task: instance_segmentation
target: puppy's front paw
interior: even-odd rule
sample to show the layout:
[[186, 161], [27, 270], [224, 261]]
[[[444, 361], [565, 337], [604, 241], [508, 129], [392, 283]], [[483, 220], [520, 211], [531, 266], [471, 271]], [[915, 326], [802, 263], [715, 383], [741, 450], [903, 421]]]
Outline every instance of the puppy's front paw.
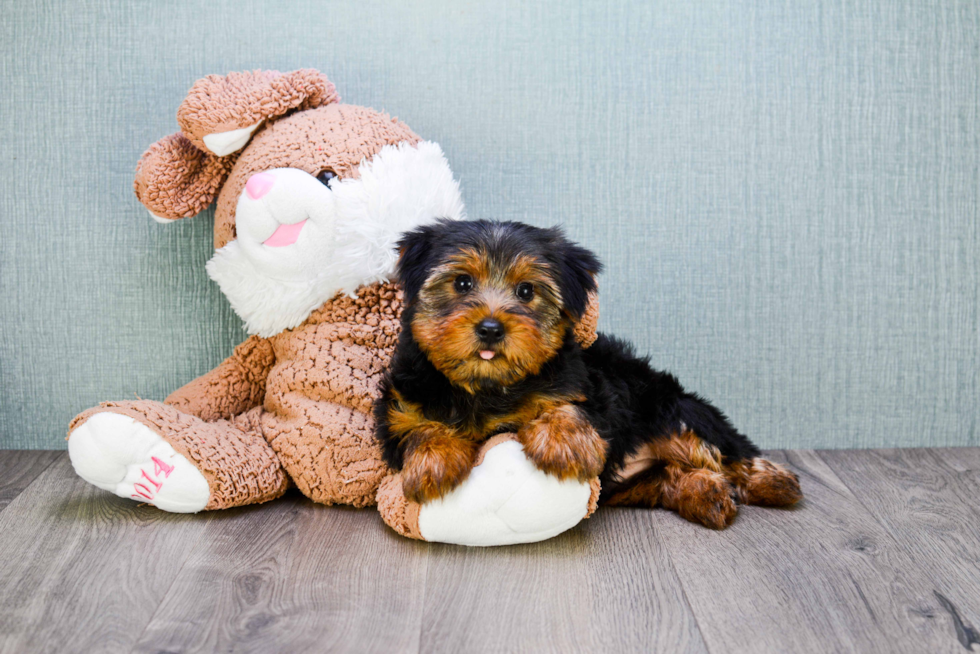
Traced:
[[475, 442], [448, 436], [439, 435], [428, 437], [415, 447], [405, 456], [402, 472], [404, 493], [407, 499], [420, 504], [439, 498], [452, 490], [466, 479], [474, 464], [477, 448]]
[[608, 445], [573, 405], [563, 405], [546, 412], [526, 425], [517, 433], [527, 455], [538, 468], [563, 480], [572, 478], [585, 481], [600, 474], [604, 467]]

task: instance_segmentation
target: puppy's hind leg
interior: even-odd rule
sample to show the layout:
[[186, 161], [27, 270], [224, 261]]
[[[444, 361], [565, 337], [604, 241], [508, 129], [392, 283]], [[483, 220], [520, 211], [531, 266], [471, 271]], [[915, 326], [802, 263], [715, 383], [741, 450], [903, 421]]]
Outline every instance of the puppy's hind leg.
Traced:
[[724, 473], [735, 488], [739, 502], [743, 504], [773, 507], [785, 507], [794, 505], [803, 498], [798, 478], [795, 474], [782, 466], [760, 457], [751, 458], [724, 464]]
[[721, 456], [717, 449], [704, 443], [691, 431], [655, 439], [644, 445], [621, 469], [615, 486], [603, 501], [608, 506], [630, 506], [661, 507], [675, 511], [687, 520], [715, 529], [723, 529], [731, 524], [737, 514], [736, 490], [722, 470]]
[[797, 476], [785, 468], [760, 457], [758, 448], [734, 428], [723, 413], [706, 401], [693, 394], [682, 393], [677, 400], [677, 417], [685, 427], [722, 453], [723, 473], [736, 490], [736, 497], [740, 503], [773, 507], [790, 506], [800, 501], [803, 497]]

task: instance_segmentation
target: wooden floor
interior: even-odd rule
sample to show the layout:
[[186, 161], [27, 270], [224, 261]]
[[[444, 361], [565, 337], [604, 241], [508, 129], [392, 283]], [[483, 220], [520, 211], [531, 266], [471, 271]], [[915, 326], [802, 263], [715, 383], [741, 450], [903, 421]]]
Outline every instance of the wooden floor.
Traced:
[[173, 515], [101, 492], [75, 477], [65, 452], [0, 452], [0, 651], [110, 652], [483, 652], [906, 652], [923, 653], [980, 651], [980, 448], [963, 449], [771, 452], [771, 458], [787, 463], [799, 474], [807, 500], [793, 511], [744, 507], [732, 528], [715, 533], [662, 511], [604, 509], [572, 531], [542, 544], [478, 550], [409, 541], [386, 529], [375, 511], [318, 506], [295, 494], [263, 506], [194, 515]]

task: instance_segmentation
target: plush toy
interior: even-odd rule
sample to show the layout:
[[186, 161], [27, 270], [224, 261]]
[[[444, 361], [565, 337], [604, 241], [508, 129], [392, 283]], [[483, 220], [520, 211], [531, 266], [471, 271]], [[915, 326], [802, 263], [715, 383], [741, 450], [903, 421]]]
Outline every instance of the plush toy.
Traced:
[[[418, 138], [404, 123], [369, 108], [340, 104], [333, 85], [315, 69], [290, 72], [258, 71], [206, 77], [195, 84], [177, 112], [180, 131], [150, 146], [136, 168], [135, 193], [156, 220], [165, 223], [197, 215], [215, 201], [214, 256], [205, 266], [251, 334], [221, 365], [171, 394], [164, 402], [145, 400], [103, 403], [78, 415], [70, 424], [68, 447], [74, 469], [85, 480], [105, 490], [173, 512], [212, 510], [274, 500], [293, 484], [314, 502], [362, 507], [378, 504], [384, 521], [404, 536], [478, 546], [543, 540], [572, 527], [595, 509], [599, 483], [560, 482], [534, 468], [512, 436], [501, 435], [486, 443], [468, 480], [447, 497], [421, 506], [405, 500], [400, 478], [385, 466], [373, 434], [371, 406], [398, 335], [402, 294], [389, 280], [397, 259], [396, 243], [401, 233], [439, 218], [463, 219], [464, 209], [455, 179], [438, 144]], [[576, 331], [585, 346], [595, 338], [596, 298]]]

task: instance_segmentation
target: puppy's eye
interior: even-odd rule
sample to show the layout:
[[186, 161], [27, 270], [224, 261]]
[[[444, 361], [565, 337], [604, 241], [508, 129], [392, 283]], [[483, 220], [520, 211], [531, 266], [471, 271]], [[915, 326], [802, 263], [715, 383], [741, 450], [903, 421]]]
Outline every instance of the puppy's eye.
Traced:
[[471, 276], [463, 274], [457, 277], [454, 281], [454, 288], [457, 293], [464, 294], [469, 292], [473, 286], [473, 281]]
[[316, 176], [316, 179], [325, 185], [329, 186], [329, 182], [337, 177], [336, 173], [329, 169], [325, 169]]
[[525, 302], [530, 301], [534, 295], [534, 286], [529, 282], [522, 282], [516, 286], [516, 294], [519, 299]]

